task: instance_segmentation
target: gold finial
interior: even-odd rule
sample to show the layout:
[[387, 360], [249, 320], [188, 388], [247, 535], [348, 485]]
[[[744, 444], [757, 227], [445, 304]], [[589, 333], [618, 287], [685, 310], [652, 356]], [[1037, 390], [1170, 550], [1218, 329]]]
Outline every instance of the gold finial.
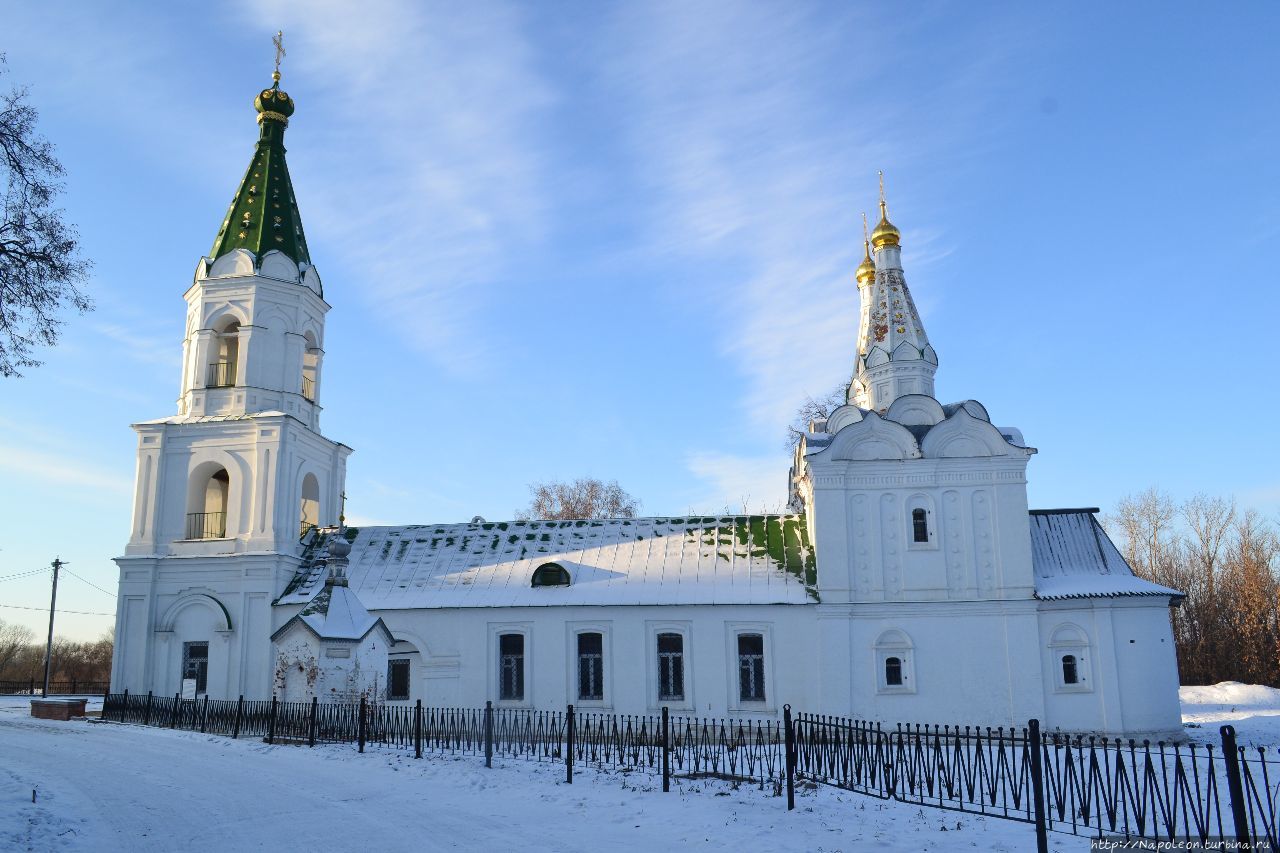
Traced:
[[877, 249], [887, 245], [898, 245], [900, 241], [900, 232], [887, 218], [887, 206], [884, 189], [883, 171], [879, 169], [879, 188], [880, 198], [879, 203], [881, 214], [881, 218], [875, 229], [871, 234], [871, 242]]
[[281, 80], [280, 67], [281, 60], [285, 57], [286, 53], [283, 43], [283, 32], [279, 30], [272, 40], [275, 47], [275, 67], [272, 75], [273, 81], [278, 82]]
[[345, 505], [347, 497], [344, 490], [340, 494], [340, 498], [341, 504], [340, 508], [339, 523], [340, 528], [345, 525]]
[[875, 266], [870, 254], [870, 238], [868, 234], [867, 214], [863, 211], [862, 216], [864, 235], [864, 258], [854, 274], [860, 286], [868, 285], [875, 278]]

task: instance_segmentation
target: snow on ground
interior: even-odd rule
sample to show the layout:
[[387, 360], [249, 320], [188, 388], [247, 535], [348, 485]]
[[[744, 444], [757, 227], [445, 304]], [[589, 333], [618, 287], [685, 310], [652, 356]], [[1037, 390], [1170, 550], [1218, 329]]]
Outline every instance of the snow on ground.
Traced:
[[[480, 758], [430, 755], [416, 761], [408, 751], [376, 749], [360, 756], [352, 745], [310, 748], [111, 723], [41, 721], [28, 717], [25, 702], [0, 704], [0, 849], [44, 851], [226, 851], [257, 850], [392, 851], [501, 850], [538, 851], [658, 850], [821, 851], [1024, 851], [1035, 846], [1031, 825], [885, 802], [829, 788], [799, 790], [794, 813], [768, 790], [719, 782], [679, 780], [666, 795], [657, 777], [605, 773], [579, 767], [573, 785], [564, 784], [564, 766], [498, 759], [490, 771]], [[1088, 850], [1088, 840], [1054, 834], [1050, 848], [1065, 853]]]
[[1229, 681], [1207, 686], [1185, 686], [1180, 688], [1184, 728], [1193, 741], [1220, 744], [1219, 726], [1230, 723], [1236, 730], [1238, 743], [1242, 745], [1268, 747], [1268, 752], [1280, 746], [1280, 689]]
[[[161, 729], [82, 721], [66, 723], [30, 719], [27, 697], [0, 697], [0, 849], [42, 851], [231, 851], [248, 850], [401, 851], [489, 850], [552, 851], [640, 850], [847, 851], [870, 848], [891, 851], [1021, 851], [1034, 848], [1031, 825], [888, 802], [827, 787], [799, 789], [794, 813], [772, 791], [709, 780], [675, 780], [672, 793], [661, 793], [660, 779], [644, 774], [617, 774], [578, 768], [573, 786], [565, 785], [563, 765], [497, 760], [490, 771], [480, 758], [428, 755], [419, 762], [404, 750], [371, 748], [362, 756], [350, 745], [299, 747]], [[1217, 727], [1227, 721], [1238, 727], [1241, 743], [1280, 746], [1280, 690], [1230, 683], [1181, 689], [1187, 733], [1204, 742], [1217, 742]], [[1051, 849], [1065, 853], [1088, 850], [1088, 840], [1050, 832]]]

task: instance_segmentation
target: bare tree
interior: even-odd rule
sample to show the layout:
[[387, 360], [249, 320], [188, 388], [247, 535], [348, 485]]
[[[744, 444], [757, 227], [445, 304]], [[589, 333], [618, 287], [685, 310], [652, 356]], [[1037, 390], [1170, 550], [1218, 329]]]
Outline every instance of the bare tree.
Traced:
[[7, 623], [0, 619], [0, 678], [3, 678], [25, 648], [31, 644], [34, 638], [33, 631], [29, 627], [14, 623]]
[[[63, 322], [58, 313], [68, 306], [83, 314], [93, 308], [89, 297], [77, 286], [85, 281], [91, 264], [79, 255], [78, 235], [53, 202], [63, 189], [64, 168], [55, 156], [53, 145], [35, 131], [39, 112], [29, 103], [27, 87], [16, 87], [0, 96], [0, 153], [5, 171], [3, 197], [0, 201], [0, 377], [22, 376], [21, 369], [40, 365], [33, 352], [38, 347], [55, 345]], [[4, 73], [4, 56], [0, 53], [0, 74]]]
[[641, 502], [623, 490], [616, 481], [605, 482], [592, 478], [583, 477], [571, 482], [554, 481], [530, 484], [531, 501], [527, 509], [516, 511], [516, 518], [521, 520], [544, 519], [626, 518], [634, 518]]
[[814, 420], [827, 418], [835, 410], [846, 403], [848, 383], [841, 383], [826, 394], [818, 398], [806, 395], [805, 400], [797, 410], [792, 422], [787, 426], [786, 447], [792, 449], [808, 431], [809, 423]]

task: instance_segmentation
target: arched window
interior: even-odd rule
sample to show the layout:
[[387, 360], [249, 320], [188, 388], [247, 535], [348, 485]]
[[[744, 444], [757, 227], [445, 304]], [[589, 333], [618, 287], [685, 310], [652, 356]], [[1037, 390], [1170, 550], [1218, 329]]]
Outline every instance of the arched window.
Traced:
[[912, 519], [913, 541], [917, 543], [925, 543], [929, 542], [929, 533], [926, 509], [921, 508], [912, 509]]
[[571, 579], [568, 571], [558, 563], [546, 563], [537, 567], [533, 574], [531, 583], [532, 587], [551, 586], [565, 586], [570, 585]]
[[1063, 656], [1061, 661], [1063, 682], [1066, 685], [1073, 685], [1079, 682], [1076, 656], [1068, 654]]
[[878, 692], [890, 694], [895, 693], [912, 693], [916, 691], [913, 666], [914, 648], [911, 638], [904, 632], [898, 629], [890, 629], [883, 632], [878, 638], [875, 644], [876, 675]]
[[226, 535], [229, 492], [229, 476], [225, 468], [213, 463], [208, 463], [199, 467], [193, 472], [189, 489], [185, 534], [185, 539], [207, 539], [222, 538]]
[[899, 657], [894, 656], [886, 657], [885, 664], [885, 683], [889, 686], [900, 686], [903, 684], [902, 661]]
[[316, 387], [320, 356], [321, 352], [314, 337], [311, 332], [306, 332], [305, 338], [301, 384], [301, 391], [303, 396], [312, 402], [316, 402]]
[[209, 366], [207, 387], [229, 387], [237, 385], [238, 351], [240, 325], [237, 320], [231, 319], [218, 331], [214, 342], [213, 359]]
[[1092, 690], [1092, 681], [1089, 670], [1089, 659], [1090, 641], [1085, 631], [1077, 625], [1070, 623], [1064, 623], [1057, 626], [1052, 633], [1049, 645], [1051, 665], [1055, 671], [1054, 676], [1056, 689], [1060, 692], [1088, 692]]
[[305, 536], [310, 530], [318, 525], [319, 515], [319, 488], [318, 481], [314, 474], [309, 473], [303, 478], [301, 497], [300, 518], [301, 536]]

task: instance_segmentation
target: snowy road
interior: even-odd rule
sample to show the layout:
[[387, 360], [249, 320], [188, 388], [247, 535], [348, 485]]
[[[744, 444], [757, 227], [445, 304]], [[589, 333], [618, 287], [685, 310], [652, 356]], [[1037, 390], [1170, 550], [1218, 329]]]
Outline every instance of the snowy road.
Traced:
[[[400, 750], [358, 754], [349, 746], [305, 748], [114, 724], [58, 723], [30, 719], [24, 706], [0, 706], [0, 850], [237, 851], [242, 850], [427, 851], [460, 850], [577, 851], [625, 850], [845, 851], [870, 849], [901, 851], [1034, 850], [1033, 830], [1026, 825], [893, 804], [828, 789], [800, 792], [796, 812], [786, 813], [784, 801], [750, 787], [735, 791], [722, 782], [685, 782], [668, 795], [648, 776], [623, 777], [582, 769], [572, 786], [563, 783], [563, 767], [509, 761], [486, 771], [480, 759], [429, 756], [418, 762]], [[1087, 851], [1087, 840], [1051, 835], [1054, 851]]]

